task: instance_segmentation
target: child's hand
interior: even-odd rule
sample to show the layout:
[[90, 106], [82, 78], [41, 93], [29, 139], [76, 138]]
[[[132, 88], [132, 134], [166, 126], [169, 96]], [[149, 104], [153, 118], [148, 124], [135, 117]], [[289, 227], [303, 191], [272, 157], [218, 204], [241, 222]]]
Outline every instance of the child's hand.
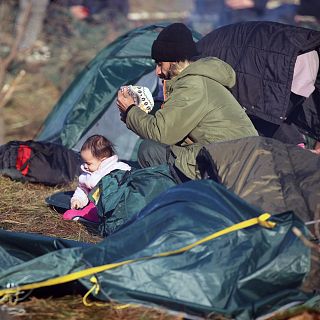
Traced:
[[79, 200], [75, 199], [71, 201], [71, 209], [79, 209], [81, 208], [81, 204]]

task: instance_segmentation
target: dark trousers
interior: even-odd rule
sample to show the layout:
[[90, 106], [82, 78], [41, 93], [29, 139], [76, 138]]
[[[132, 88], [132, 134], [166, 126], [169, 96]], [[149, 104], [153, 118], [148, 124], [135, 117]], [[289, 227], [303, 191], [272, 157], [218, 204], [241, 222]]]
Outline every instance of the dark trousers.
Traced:
[[175, 157], [171, 150], [169, 145], [162, 144], [151, 140], [143, 140], [139, 147], [138, 152], [138, 161], [139, 165], [143, 168], [165, 164], [169, 165], [172, 174], [178, 183], [182, 183], [191, 180], [183, 174], [175, 165]]
[[288, 113], [287, 120], [286, 120], [280, 124], [275, 124], [264, 120], [254, 116], [249, 116], [252, 122], [257, 130], [259, 135], [276, 139], [284, 143], [297, 145], [303, 143], [305, 143], [305, 139], [302, 133], [299, 131], [297, 126], [293, 123], [297, 114], [299, 113], [299, 109], [302, 108], [302, 105], [305, 99], [304, 97], [291, 93], [290, 100], [287, 113]]
[[289, 123], [283, 122], [282, 124], [278, 125], [264, 120], [253, 116], [249, 116], [252, 122], [258, 132], [260, 136], [269, 137], [280, 141], [287, 144], [293, 144], [297, 145], [305, 142], [303, 135], [299, 131], [297, 127], [293, 123]]

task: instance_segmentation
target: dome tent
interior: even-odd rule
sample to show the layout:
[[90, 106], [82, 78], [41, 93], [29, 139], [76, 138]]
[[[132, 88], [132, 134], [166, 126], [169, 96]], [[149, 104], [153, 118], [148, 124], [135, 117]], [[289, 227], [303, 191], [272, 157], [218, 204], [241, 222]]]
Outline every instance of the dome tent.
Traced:
[[[87, 137], [94, 134], [102, 134], [114, 143], [119, 157], [125, 160], [135, 160], [136, 150], [140, 140], [138, 136], [126, 128], [125, 124], [120, 119], [119, 112], [116, 106], [116, 97], [118, 89], [123, 85], [134, 84], [148, 87], [155, 96], [159, 90], [159, 81], [154, 72], [155, 64], [151, 57], [151, 47], [158, 34], [167, 24], [160, 25], [149, 25], [135, 29], [121, 36], [101, 51], [85, 68], [75, 79], [56, 104], [44, 123], [42, 129], [35, 139], [38, 141], [55, 142], [72, 149], [78, 151]], [[194, 33], [195, 41], [200, 38], [200, 34]], [[157, 106], [157, 97], [154, 102]]]

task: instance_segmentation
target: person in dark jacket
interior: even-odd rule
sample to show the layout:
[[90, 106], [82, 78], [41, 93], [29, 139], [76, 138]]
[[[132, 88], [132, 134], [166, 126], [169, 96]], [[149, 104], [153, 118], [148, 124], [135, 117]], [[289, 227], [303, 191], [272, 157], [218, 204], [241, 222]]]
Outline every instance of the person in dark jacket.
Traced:
[[[215, 56], [225, 61], [233, 67], [237, 75], [236, 85], [230, 90], [248, 114], [261, 135], [275, 138], [283, 142], [296, 144], [305, 143], [302, 133], [310, 136], [320, 141], [320, 81], [319, 68], [320, 32], [314, 30], [273, 22], [244, 22], [226, 26], [214, 30], [198, 41], [197, 48], [201, 57]], [[297, 74], [298, 57], [303, 57], [304, 62], [309, 53], [310, 52], [314, 63], [313, 70], [313, 88], [305, 94], [293, 90], [292, 85]]]

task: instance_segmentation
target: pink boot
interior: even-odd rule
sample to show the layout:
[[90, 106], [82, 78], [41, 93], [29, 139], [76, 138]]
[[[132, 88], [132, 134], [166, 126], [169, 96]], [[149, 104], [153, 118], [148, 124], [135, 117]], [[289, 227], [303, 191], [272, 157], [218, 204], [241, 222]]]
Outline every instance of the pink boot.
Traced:
[[97, 223], [99, 222], [99, 218], [98, 214], [97, 209], [93, 202], [90, 201], [88, 205], [85, 207], [81, 209], [70, 209], [66, 211], [63, 215], [63, 219], [65, 220], [84, 221]]

